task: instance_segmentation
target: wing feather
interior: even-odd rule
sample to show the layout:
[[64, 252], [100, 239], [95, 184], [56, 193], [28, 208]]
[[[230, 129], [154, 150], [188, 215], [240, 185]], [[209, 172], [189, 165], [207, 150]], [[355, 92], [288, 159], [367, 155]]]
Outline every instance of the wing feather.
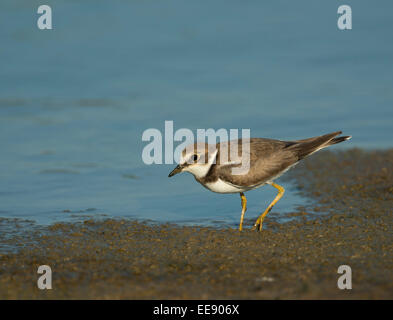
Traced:
[[[297, 162], [297, 158], [291, 151], [286, 149], [287, 143], [283, 141], [277, 140], [258, 138], [253, 138], [243, 141], [241, 139], [237, 140], [237, 150], [227, 142], [218, 144], [219, 150], [217, 158], [217, 163], [221, 164], [218, 168], [218, 176], [222, 179], [236, 186], [258, 186], [268, 181]], [[246, 175], [233, 175], [233, 169], [241, 167], [242, 163], [244, 166], [249, 160], [250, 168]], [[249, 152], [243, 152], [243, 146], [248, 143]], [[224, 153], [229, 155], [227, 159], [221, 155]]]

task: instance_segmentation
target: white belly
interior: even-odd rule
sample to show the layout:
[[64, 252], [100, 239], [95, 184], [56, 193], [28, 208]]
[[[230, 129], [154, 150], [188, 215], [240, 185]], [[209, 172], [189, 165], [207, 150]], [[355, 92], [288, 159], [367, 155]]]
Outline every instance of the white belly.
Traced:
[[249, 190], [249, 188], [239, 186], [235, 186], [224, 181], [220, 179], [219, 178], [216, 182], [208, 183], [205, 186], [210, 190], [214, 192], [221, 193], [236, 193], [243, 192]]

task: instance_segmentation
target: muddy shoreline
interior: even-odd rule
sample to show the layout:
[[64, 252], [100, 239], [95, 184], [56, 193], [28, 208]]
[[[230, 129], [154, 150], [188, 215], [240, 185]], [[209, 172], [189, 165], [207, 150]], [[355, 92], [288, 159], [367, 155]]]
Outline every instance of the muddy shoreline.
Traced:
[[[275, 222], [274, 215], [280, 212], [273, 210], [264, 224], [267, 228], [260, 234], [249, 229], [251, 219], [246, 221], [247, 228], [241, 233], [234, 229], [217, 229], [209, 227], [190, 227], [167, 224], [154, 225], [130, 220], [88, 220], [78, 223], [59, 223], [9, 238], [0, 237], [0, 241], [12, 243], [20, 248], [16, 253], [0, 252], [0, 299], [248, 299], [393, 299], [393, 233], [392, 229], [393, 185], [393, 149], [376, 151], [351, 150], [339, 152], [321, 152], [312, 156], [288, 173], [284, 179], [295, 179], [300, 192], [314, 199], [314, 204], [300, 208], [289, 215], [297, 218], [282, 224]], [[36, 285], [38, 277], [37, 267], [44, 264], [51, 266], [53, 274], [53, 290], [39, 290]], [[349, 265], [352, 269], [352, 290], [338, 290], [337, 285], [337, 268], [341, 265]], [[258, 214], [248, 212], [248, 218], [253, 218]]]

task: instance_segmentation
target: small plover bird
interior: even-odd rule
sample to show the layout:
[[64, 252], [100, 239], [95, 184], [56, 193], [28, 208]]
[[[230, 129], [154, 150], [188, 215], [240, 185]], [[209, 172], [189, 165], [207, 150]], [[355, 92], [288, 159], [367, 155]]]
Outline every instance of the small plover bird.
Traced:
[[[211, 144], [198, 142], [187, 147], [181, 153], [179, 164], [169, 175], [169, 177], [181, 172], [190, 172], [198, 182], [211, 191], [219, 193], [240, 193], [242, 209], [240, 221], [239, 230], [242, 231], [243, 220], [247, 202], [244, 192], [269, 184], [278, 189], [278, 194], [263, 213], [257, 219], [253, 228], [261, 231], [263, 222], [266, 216], [283, 195], [285, 189], [273, 181], [280, 176], [304, 158], [328, 146], [342, 142], [351, 138], [351, 136], [339, 136], [342, 132], [339, 131], [302, 140], [290, 141], [285, 141], [261, 138], [241, 139]], [[234, 169], [247, 168], [242, 172], [235, 172]]]

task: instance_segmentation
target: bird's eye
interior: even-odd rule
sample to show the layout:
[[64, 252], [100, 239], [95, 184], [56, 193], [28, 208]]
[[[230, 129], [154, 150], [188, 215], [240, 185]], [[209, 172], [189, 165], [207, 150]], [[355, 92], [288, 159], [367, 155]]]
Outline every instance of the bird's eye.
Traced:
[[199, 155], [195, 154], [192, 156], [193, 161], [197, 161], [199, 157], [197, 156]]

